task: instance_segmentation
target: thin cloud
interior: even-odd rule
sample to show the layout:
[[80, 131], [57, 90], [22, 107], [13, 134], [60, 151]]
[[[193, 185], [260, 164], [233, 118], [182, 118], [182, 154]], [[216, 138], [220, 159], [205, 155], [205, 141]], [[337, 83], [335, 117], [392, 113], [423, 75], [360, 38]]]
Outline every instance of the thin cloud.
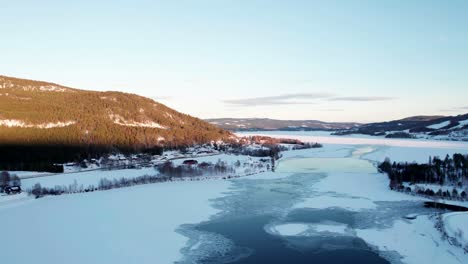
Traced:
[[461, 111], [468, 110], [468, 106], [463, 106], [465, 107], [456, 107], [445, 109], [440, 109], [440, 111], [445, 112], [457, 112]]
[[225, 100], [223, 102], [231, 106], [240, 107], [256, 106], [279, 105], [305, 105], [316, 104], [317, 100], [336, 101], [366, 102], [379, 101], [387, 101], [397, 99], [394, 97], [372, 96], [335, 96], [334, 94], [323, 92], [317, 93], [308, 93], [286, 94], [275, 96], [256, 97], [248, 98], [235, 99]]
[[313, 100], [320, 99], [329, 98], [333, 96], [332, 94], [328, 93], [298, 93], [296, 94], [287, 94], [275, 96], [259, 97], [246, 98], [238, 99], [224, 100], [224, 103], [235, 106], [255, 106], [264, 105], [262, 106], [269, 105], [295, 105], [314, 104]]
[[370, 96], [349, 96], [345, 97], [334, 97], [327, 99], [330, 101], [356, 101], [361, 102], [380, 101], [387, 101], [397, 99], [394, 97], [388, 97]]
[[336, 112], [343, 111], [345, 110], [343, 109], [321, 109], [318, 111]]

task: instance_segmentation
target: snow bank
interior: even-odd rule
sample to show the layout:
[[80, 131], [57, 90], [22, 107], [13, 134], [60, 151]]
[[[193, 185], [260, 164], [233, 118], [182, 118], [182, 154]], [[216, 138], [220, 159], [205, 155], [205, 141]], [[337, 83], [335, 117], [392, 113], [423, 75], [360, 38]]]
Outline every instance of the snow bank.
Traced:
[[458, 212], [454, 213], [449, 213], [443, 215], [444, 228], [448, 236], [455, 239], [457, 241], [464, 247], [468, 247], [468, 212]]
[[397, 251], [402, 257], [402, 262], [410, 264], [431, 263], [457, 264], [468, 263], [468, 254], [464, 254], [463, 249], [451, 246], [447, 240], [443, 240], [441, 235], [438, 230], [434, 228], [434, 222], [426, 216], [420, 216], [411, 221], [397, 220], [391, 228], [383, 229], [359, 229], [355, 230], [357, 235], [380, 250], [385, 251]]
[[152, 184], [114, 190], [43, 198], [16, 207], [0, 208], [0, 226], [9, 226], [2, 231], [2, 237], [7, 239], [0, 239], [0, 243], [2, 263], [66, 263], [70, 264], [101, 263], [125, 264], [130, 263], [171, 263], [181, 258], [180, 249], [184, 247], [188, 238], [174, 231], [182, 224], [202, 222], [218, 211], [210, 206], [210, 200], [222, 195], [230, 186], [229, 181], [201, 181], [199, 182], [185, 182]]

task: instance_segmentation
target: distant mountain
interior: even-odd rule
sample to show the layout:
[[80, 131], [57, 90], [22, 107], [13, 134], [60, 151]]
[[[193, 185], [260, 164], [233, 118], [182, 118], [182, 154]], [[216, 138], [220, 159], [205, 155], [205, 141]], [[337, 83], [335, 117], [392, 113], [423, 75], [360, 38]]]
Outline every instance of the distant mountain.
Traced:
[[206, 121], [223, 129], [234, 131], [242, 131], [265, 130], [276, 130], [299, 131], [326, 130], [334, 130], [349, 129], [359, 126], [358, 123], [347, 122], [343, 123], [337, 122], [325, 122], [314, 120], [281, 120], [262, 118], [220, 118], [218, 119], [207, 119]]
[[336, 135], [359, 134], [364, 134], [378, 136], [384, 136], [392, 138], [428, 138], [454, 140], [468, 140], [468, 114], [462, 114], [464, 115], [452, 116], [415, 116], [393, 121], [383, 122], [364, 124], [358, 127], [342, 130], [335, 133]]
[[115, 148], [122, 148], [141, 149], [155, 147], [173, 147], [226, 139], [232, 137], [231, 133], [192, 116], [180, 113], [164, 105], [147, 98], [133, 94], [118, 92], [100, 92], [75, 89], [52, 83], [0, 76], [0, 145], [55, 145], [92, 146], [105, 146]]
[[444, 116], [424, 116], [420, 115], [422, 116], [413, 116], [401, 119], [400, 121], [429, 121], [438, 119], [446, 117]]

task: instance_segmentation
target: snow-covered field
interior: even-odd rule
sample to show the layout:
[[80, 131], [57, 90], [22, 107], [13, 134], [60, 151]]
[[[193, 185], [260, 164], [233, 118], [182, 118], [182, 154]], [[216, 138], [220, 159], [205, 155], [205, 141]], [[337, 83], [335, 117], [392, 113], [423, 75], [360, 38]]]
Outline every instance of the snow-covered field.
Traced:
[[[148, 168], [134, 169], [103, 170], [84, 171], [75, 173], [67, 173], [61, 174], [61, 173], [51, 176], [42, 177], [26, 178], [21, 181], [23, 190], [24, 189], [32, 188], [36, 183], [40, 183], [42, 187], [54, 188], [56, 185], [69, 187], [68, 186], [76, 182], [79, 185], [83, 185], [85, 189], [90, 185], [98, 186], [100, 179], [106, 178], [110, 180], [114, 179], [127, 178], [134, 178], [139, 176], [150, 175], [156, 175], [157, 171], [152, 167]], [[21, 171], [18, 175], [24, 175]]]
[[2, 230], [0, 237], [1, 263], [66, 263], [70, 264], [97, 263], [127, 264], [132, 263], [171, 263], [181, 258], [180, 250], [189, 239], [175, 231], [181, 224], [201, 222], [218, 211], [210, 206], [210, 200], [227, 191], [230, 185], [228, 181], [214, 180], [199, 182], [170, 182], [97, 192], [32, 199], [14, 206], [7, 206], [0, 204], [0, 224], [9, 227]]
[[[0, 255], [2, 263], [171, 263], [181, 259], [181, 249], [187, 246], [188, 238], [176, 231], [182, 224], [197, 223], [207, 220], [220, 211], [213, 208], [211, 201], [233, 191], [235, 180], [220, 180], [169, 182], [103, 191], [34, 199], [23, 194], [10, 196], [0, 196], [0, 226], [9, 226], [0, 233]], [[292, 171], [281, 171], [285, 165], [313, 167], [311, 172], [323, 174], [319, 181], [310, 186], [310, 193], [304, 194], [298, 202], [291, 206], [291, 210], [302, 208], [320, 209], [340, 208], [354, 212], [378, 210], [380, 202], [393, 202], [418, 201], [424, 199], [388, 190], [388, 177], [376, 172], [370, 161], [382, 161], [387, 155], [393, 160], [426, 161], [429, 155], [443, 156], [457, 152], [468, 153], [468, 143], [415, 140], [380, 139], [361, 137], [336, 137], [310, 132], [284, 132], [274, 136], [297, 138], [306, 141], [324, 143], [323, 148], [301, 150], [284, 152], [277, 171], [258, 174], [243, 180], [252, 184], [259, 180], [287, 178], [292, 175]], [[403, 219], [393, 220], [387, 226], [352, 229], [346, 224], [332, 222], [310, 223], [294, 222], [273, 224], [265, 227], [266, 231], [277, 236], [301, 236], [338, 234], [343, 235], [356, 235], [380, 250], [397, 252], [405, 263], [468, 263], [468, 254], [464, 254], [461, 248], [451, 245], [434, 226], [434, 220], [426, 215], [420, 215], [413, 221]], [[129, 177], [137, 175], [154, 174], [154, 168], [136, 170], [93, 171], [22, 180], [24, 187], [30, 186], [39, 180], [43, 186], [50, 186], [72, 184], [76, 178], [79, 184], [96, 184], [100, 177], [111, 178]], [[451, 214], [445, 217], [446, 232], [455, 236], [460, 234], [459, 229], [463, 230], [461, 238], [466, 240], [466, 215]], [[200, 162], [223, 160], [246, 162], [256, 161], [245, 157], [222, 155], [199, 159]]]
[[[90, 185], [97, 187], [101, 179], [116, 180], [123, 178], [134, 178], [147, 175], [153, 176], [158, 174], [157, 170], [153, 167], [146, 167], [138, 169], [116, 169], [110, 170], [100, 169], [76, 171], [72, 171], [72, 173], [61, 173], [53, 174], [49, 173], [27, 172], [20, 171], [10, 172], [19, 176], [22, 178], [22, 188], [26, 190], [32, 188], [36, 183], [40, 183], [42, 187], [52, 188], [58, 185], [67, 187], [76, 183], [79, 186], [86, 188]], [[219, 161], [224, 162], [229, 165], [232, 165], [238, 161], [243, 165], [236, 169], [236, 173], [243, 174], [245, 173], [245, 169], [251, 169], [262, 158], [240, 155], [218, 154], [220, 155], [199, 156], [201, 157], [191, 158], [197, 160], [199, 163], [204, 162], [215, 164]], [[182, 164], [185, 159], [172, 159], [174, 166], [178, 166]], [[30, 177], [34, 175], [35, 177]]]

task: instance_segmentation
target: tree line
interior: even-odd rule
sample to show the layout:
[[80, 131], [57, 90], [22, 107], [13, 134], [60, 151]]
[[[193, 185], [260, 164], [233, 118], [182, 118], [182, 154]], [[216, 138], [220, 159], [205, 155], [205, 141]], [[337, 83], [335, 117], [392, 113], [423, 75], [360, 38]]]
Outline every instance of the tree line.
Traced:
[[[222, 179], [228, 179], [241, 177], [242, 175], [236, 173], [236, 171], [233, 166], [239, 167], [241, 162], [237, 161], [232, 167], [225, 162], [219, 160], [215, 164], [203, 162], [195, 166], [180, 165], [176, 166], [170, 161], [160, 165], [157, 168], [159, 173], [155, 175], [147, 175], [129, 178], [124, 177], [117, 179], [113, 179], [101, 178], [97, 186], [93, 185], [84, 186], [83, 184], [78, 184], [76, 180], [71, 184], [67, 186], [63, 185], [57, 185], [53, 187], [43, 187], [40, 183], [36, 183], [31, 189], [27, 189], [26, 192], [36, 198], [40, 198], [49, 195], [57, 195], [89, 192], [100, 191], [146, 184], [158, 183], [172, 181], [197, 181], [216, 176]], [[243, 175], [255, 174], [251, 171]], [[260, 164], [259, 170], [262, 165]]]
[[[0, 170], [13, 171], [33, 171], [59, 173], [63, 172], [63, 163], [72, 162], [78, 163], [84, 160], [98, 159], [108, 154], [115, 153], [130, 154], [134, 153], [135, 148], [131, 147], [118, 147], [102, 145], [72, 145], [52, 144], [48, 145], [44, 144], [16, 145], [6, 144], [0, 144]], [[138, 149], [138, 153], [157, 155], [162, 155], [164, 148], [155, 146], [147, 149]]]
[[[404, 187], [402, 183], [417, 184], [434, 184], [458, 187], [468, 187], [468, 155], [456, 153], [451, 156], [447, 155], [444, 159], [437, 157], [429, 158], [428, 162], [424, 164], [412, 163], [405, 162], [393, 163], [388, 158], [383, 162], [378, 165], [380, 171], [387, 174], [390, 180], [390, 188], [393, 189], [407, 191], [411, 191], [410, 187]], [[465, 191], [459, 193], [454, 187], [452, 191], [443, 191], [441, 190], [435, 191], [429, 188], [424, 190], [420, 189], [417, 190], [418, 193], [431, 196], [452, 197], [459, 197], [465, 199], [467, 195]]]

